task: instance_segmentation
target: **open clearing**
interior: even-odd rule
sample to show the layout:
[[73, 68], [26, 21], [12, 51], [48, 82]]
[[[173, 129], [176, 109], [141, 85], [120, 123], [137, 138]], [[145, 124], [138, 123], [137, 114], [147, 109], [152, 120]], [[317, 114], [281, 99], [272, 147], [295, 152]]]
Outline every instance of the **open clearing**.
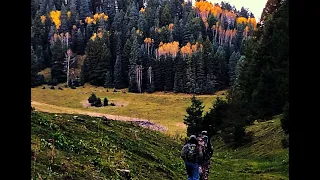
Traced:
[[[119, 116], [149, 120], [152, 122], [159, 124], [168, 128], [166, 134], [173, 135], [181, 135], [185, 137], [186, 127], [183, 123], [183, 119], [186, 114], [186, 109], [191, 103], [190, 99], [193, 95], [178, 93], [179, 94], [171, 93], [157, 92], [152, 94], [144, 93], [145, 94], [128, 93], [126, 88], [117, 92], [113, 92], [113, 89], [108, 89], [101, 87], [96, 87], [86, 84], [84, 88], [79, 86], [77, 89], [65, 88], [59, 90], [56, 85], [54, 90], [50, 89], [49, 86], [45, 85], [46, 89], [42, 89], [43, 86], [36, 87], [31, 89], [31, 100], [34, 101], [33, 105], [37, 110], [42, 111], [58, 113], [71, 113], [75, 114], [77, 113], [81, 114], [85, 111], [88, 116], [91, 112], [95, 115], [99, 114]], [[109, 103], [115, 103], [117, 106], [98, 107], [89, 107], [86, 101], [91, 94], [94, 93], [103, 100], [104, 97], [108, 97]], [[205, 106], [204, 111], [207, 112], [218, 95], [225, 98], [223, 90], [213, 95], [200, 95], [196, 97], [203, 101], [203, 105]], [[124, 90], [127, 93], [123, 93]]]

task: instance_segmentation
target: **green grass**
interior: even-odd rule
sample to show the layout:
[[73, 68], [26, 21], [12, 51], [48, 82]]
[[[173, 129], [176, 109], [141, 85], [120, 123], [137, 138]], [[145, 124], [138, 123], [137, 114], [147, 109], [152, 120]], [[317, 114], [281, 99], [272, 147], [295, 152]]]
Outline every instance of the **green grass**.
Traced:
[[216, 152], [213, 157], [213, 172], [210, 174], [217, 179], [289, 179], [288, 169], [289, 167], [289, 149], [282, 149], [282, 140], [285, 136], [280, 124], [280, 117], [276, 116], [274, 119], [263, 122], [255, 122], [255, 124], [247, 127], [246, 130], [248, 134], [252, 133], [252, 141], [241, 148], [235, 149], [227, 148], [220, 138], [216, 139], [214, 147]]
[[[133, 179], [186, 179], [183, 162], [179, 156], [183, 144], [176, 140], [159, 132], [153, 131], [120, 121], [111, 121], [109, 125], [103, 124], [100, 118], [96, 118], [88, 116], [78, 115], [83, 122], [74, 119], [72, 115], [62, 114], [61, 117], [49, 113], [31, 112], [31, 147], [32, 151], [37, 153], [36, 161], [32, 158], [32, 179], [39, 179], [39, 175], [44, 179], [125, 179], [117, 171], [117, 169], [129, 169]], [[271, 121], [258, 123], [246, 128], [247, 132], [253, 131], [252, 142], [243, 147], [236, 149], [231, 149], [219, 139], [216, 139], [214, 143], [214, 155], [211, 162], [210, 179], [284, 179], [288, 179], [288, 149], [281, 148], [281, 139], [285, 137], [280, 126], [280, 121], [277, 117]], [[54, 157], [54, 161], [51, 163], [52, 151], [47, 139], [55, 139]]]
[[[107, 89], [100, 87], [94, 87], [89, 85], [85, 85], [85, 88], [80, 87], [76, 89], [65, 88], [64, 90], [57, 90], [59, 89], [52, 90], [47, 87], [46, 89], [42, 89], [42, 87], [32, 88], [31, 91], [31, 98], [33, 101], [40, 102], [63, 107], [74, 108], [89, 111], [136, 118], [148, 119], [167, 127], [169, 135], [180, 135], [185, 136], [186, 128], [183, 123], [183, 119], [186, 114], [186, 109], [191, 103], [191, 95], [168, 93], [139, 94], [133, 93], [126, 93], [118, 92], [114, 93], [112, 89]], [[97, 108], [95, 107], [84, 107], [82, 102], [86, 102], [91, 93], [94, 93], [103, 100], [104, 97], [107, 97], [110, 103], [122, 104], [124, 106], [106, 107]], [[217, 95], [199, 95], [198, 98], [203, 101], [205, 107], [204, 111], [206, 111], [212, 106], [212, 102], [216, 99]], [[222, 91], [217, 94], [221, 95]]]

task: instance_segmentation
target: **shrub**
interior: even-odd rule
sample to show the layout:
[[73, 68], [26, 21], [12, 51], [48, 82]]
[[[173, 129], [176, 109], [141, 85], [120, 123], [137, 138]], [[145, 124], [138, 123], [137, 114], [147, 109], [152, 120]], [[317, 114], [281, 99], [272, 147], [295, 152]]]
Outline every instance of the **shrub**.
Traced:
[[89, 98], [88, 97], [88, 101], [91, 105], [94, 104], [97, 100], [97, 98], [95, 94], [93, 92]]
[[98, 97], [94, 104], [95, 107], [101, 107], [102, 105], [101, 99], [99, 98]]
[[103, 106], [108, 106], [108, 100], [105, 96], [103, 103]]
[[110, 106], [115, 106], [115, 104], [114, 103], [110, 103]]

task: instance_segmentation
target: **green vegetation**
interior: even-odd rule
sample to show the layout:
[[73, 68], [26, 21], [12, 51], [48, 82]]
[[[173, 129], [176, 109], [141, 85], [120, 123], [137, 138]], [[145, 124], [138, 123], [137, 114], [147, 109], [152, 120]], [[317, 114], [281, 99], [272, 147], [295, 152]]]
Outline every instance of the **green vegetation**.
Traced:
[[[70, 178], [75, 179], [125, 179], [117, 169], [125, 169], [130, 170], [130, 174], [133, 179], [186, 179], [184, 163], [180, 157], [180, 151], [182, 147], [182, 143], [156, 131], [149, 130], [132, 124], [118, 121], [109, 121], [106, 123], [100, 118], [96, 118], [80, 115], [76, 116], [64, 114], [58, 115], [33, 111], [31, 113], [31, 151], [37, 155], [32, 154], [32, 179], [66, 179]], [[210, 178], [219, 180], [226, 179], [288, 179], [288, 149], [283, 149], [281, 145], [281, 140], [284, 136], [280, 123], [280, 116], [265, 122], [257, 122], [253, 125], [246, 128], [247, 132], [252, 134], [252, 143], [237, 149], [232, 149], [219, 138], [214, 141], [214, 155], [211, 163]], [[54, 148], [51, 142], [49, 139], [55, 139]]]

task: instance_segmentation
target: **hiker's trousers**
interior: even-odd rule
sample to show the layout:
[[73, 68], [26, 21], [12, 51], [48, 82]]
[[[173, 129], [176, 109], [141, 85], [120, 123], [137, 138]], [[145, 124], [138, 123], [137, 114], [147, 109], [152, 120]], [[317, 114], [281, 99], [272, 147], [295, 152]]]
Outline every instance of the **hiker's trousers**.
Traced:
[[209, 171], [210, 167], [210, 160], [209, 160], [205, 162], [201, 165], [202, 171], [201, 180], [208, 180]]
[[200, 176], [199, 175], [199, 165], [198, 163], [194, 163], [186, 161], [185, 163], [188, 176], [188, 180], [199, 180]]

